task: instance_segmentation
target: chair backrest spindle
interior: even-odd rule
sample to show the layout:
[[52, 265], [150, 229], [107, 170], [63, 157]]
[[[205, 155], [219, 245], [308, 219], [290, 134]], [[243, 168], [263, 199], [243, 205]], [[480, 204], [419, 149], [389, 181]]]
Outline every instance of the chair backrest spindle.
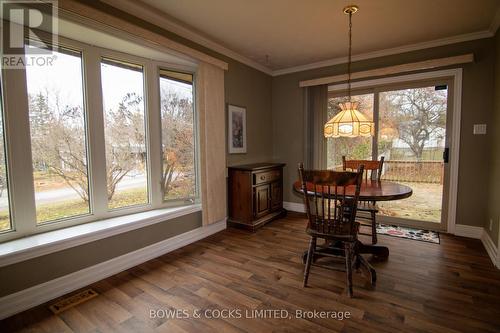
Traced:
[[[303, 165], [299, 163], [299, 172], [302, 190], [304, 194], [304, 201], [309, 222], [308, 229], [327, 237], [331, 236], [341, 231], [348, 230], [348, 235], [356, 237], [355, 218], [360, 189], [364, 172], [364, 166], [360, 165], [357, 172], [322, 170], [304, 170]], [[310, 205], [313, 200], [314, 204]]]
[[[349, 171], [354, 171], [359, 169], [360, 165], [364, 165], [365, 174], [364, 176], [366, 182], [368, 179], [377, 180], [381, 180], [382, 173], [383, 169], [384, 160], [384, 156], [381, 157], [379, 161], [375, 160], [346, 160], [346, 156], [342, 156], [342, 162], [343, 170], [346, 171], [351, 170]], [[370, 177], [367, 176], [370, 171]]]

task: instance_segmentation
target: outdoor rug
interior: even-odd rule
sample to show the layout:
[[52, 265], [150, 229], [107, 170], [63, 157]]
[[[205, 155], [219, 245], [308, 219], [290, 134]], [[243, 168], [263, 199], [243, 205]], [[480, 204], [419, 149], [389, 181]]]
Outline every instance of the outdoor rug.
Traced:
[[441, 244], [440, 243], [439, 233], [434, 231], [424, 230], [407, 227], [391, 225], [377, 224], [377, 234], [386, 235], [396, 237], [428, 242], [437, 244]]

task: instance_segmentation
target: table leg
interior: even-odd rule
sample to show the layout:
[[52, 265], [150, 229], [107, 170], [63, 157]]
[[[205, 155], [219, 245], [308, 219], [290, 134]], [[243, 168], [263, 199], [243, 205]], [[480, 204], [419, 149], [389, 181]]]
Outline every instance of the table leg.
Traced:
[[384, 246], [372, 245], [366, 245], [358, 241], [358, 253], [363, 254], [371, 254], [382, 259], [387, 259], [389, 255], [389, 250], [388, 248]]
[[370, 280], [371, 285], [374, 286], [376, 283], [376, 279], [377, 279], [375, 270], [371, 265], [362, 255], [358, 254], [356, 260], [357, 258], [357, 268], [359, 268], [359, 266], [362, 266], [367, 274], [367, 275]]

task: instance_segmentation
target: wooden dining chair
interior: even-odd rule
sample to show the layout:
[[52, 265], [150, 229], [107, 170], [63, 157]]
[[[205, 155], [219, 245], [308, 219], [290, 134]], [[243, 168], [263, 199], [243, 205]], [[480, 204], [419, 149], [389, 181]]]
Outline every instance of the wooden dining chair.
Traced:
[[[339, 254], [327, 254], [322, 252], [316, 256], [318, 238], [323, 239], [330, 244], [336, 244], [341, 251], [340, 258], [345, 257], [345, 268], [347, 280], [347, 293], [352, 298], [352, 273], [353, 259], [360, 255], [355, 252], [355, 246], [357, 242], [357, 236], [359, 225], [355, 220], [357, 206], [363, 174], [363, 166], [356, 172], [349, 172], [325, 170], [304, 170], [302, 162], [299, 166], [299, 172], [301, 184], [308, 221], [306, 232], [311, 236], [304, 272], [303, 287], [307, 286], [311, 265], [326, 267], [315, 262], [318, 256], [334, 257], [339, 258]], [[355, 186], [354, 195], [346, 197], [346, 188], [351, 185]]]
[[[345, 156], [342, 156], [343, 170], [345, 171], [349, 170], [353, 171], [358, 169], [362, 164], [364, 167], [364, 181], [374, 180], [375, 181], [380, 181], [382, 173], [384, 161], [384, 157], [383, 155], [379, 161], [375, 160], [347, 160]], [[378, 209], [376, 202], [360, 201], [358, 204], [358, 212], [365, 212], [357, 215], [357, 221], [362, 225], [370, 227], [371, 233], [359, 232], [361, 234], [371, 236], [372, 244], [377, 244], [377, 234], [376, 227], [377, 229], [376, 214], [378, 213]]]

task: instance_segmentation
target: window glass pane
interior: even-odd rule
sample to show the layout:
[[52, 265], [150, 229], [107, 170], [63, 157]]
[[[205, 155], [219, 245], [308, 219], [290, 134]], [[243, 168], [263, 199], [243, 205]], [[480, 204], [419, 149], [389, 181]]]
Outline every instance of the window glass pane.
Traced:
[[[356, 137], [354, 138], [344, 137], [338, 138], [329, 138], [327, 141], [327, 169], [342, 169], [342, 156], [345, 155], [347, 159], [372, 159], [372, 137]], [[373, 119], [373, 104], [374, 94], [364, 94], [350, 97], [352, 101], [359, 102], [358, 110], [371, 120]], [[328, 119], [330, 119], [336, 115], [341, 111], [339, 104], [349, 101], [349, 99], [346, 95], [341, 97], [330, 97], [328, 100]]]
[[149, 203], [148, 192], [147, 157], [145, 129], [144, 86], [143, 67], [109, 59], [104, 59], [101, 63], [101, 73], [102, 81], [105, 134], [108, 207], [113, 209]]
[[88, 182], [85, 117], [83, 91], [82, 59], [79, 52], [60, 50], [54, 53], [55, 59], [51, 65], [26, 67], [27, 85], [29, 104], [29, 113], [35, 194], [37, 223], [41, 223], [90, 213], [89, 202], [89, 187]]
[[0, 99], [0, 232], [6, 231], [11, 229], [10, 213], [9, 206], [8, 185], [7, 178], [6, 157], [6, 153], [4, 141], [3, 113], [3, 104]]
[[178, 73], [167, 71], [160, 71], [160, 87], [162, 139], [163, 172], [162, 177], [162, 184], [164, 196], [164, 200], [181, 199], [187, 199], [195, 197], [196, 193], [196, 183], [194, 137], [194, 118], [192, 74]]
[[396, 217], [431, 222], [441, 223], [444, 174], [443, 150], [446, 140], [446, 124], [448, 91], [446, 86], [434, 87], [435, 86], [389, 91], [379, 93], [379, 117], [378, 154], [385, 157], [384, 168], [382, 179], [403, 183], [411, 187], [413, 191], [412, 196], [407, 199], [380, 203], [379, 214]]

